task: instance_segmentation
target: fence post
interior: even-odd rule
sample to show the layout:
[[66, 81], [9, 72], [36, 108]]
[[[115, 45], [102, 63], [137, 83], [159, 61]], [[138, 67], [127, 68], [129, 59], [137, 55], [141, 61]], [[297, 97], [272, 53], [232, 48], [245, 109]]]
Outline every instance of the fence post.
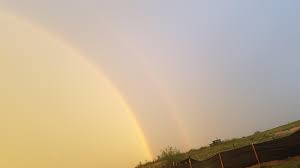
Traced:
[[260, 168], [261, 166], [261, 165], [258, 155], [256, 151], [256, 149], [253, 143], [251, 143], [253, 150], [258, 164]]
[[189, 162], [190, 168], [192, 168], [192, 165], [190, 157], [189, 158]]
[[223, 159], [222, 161], [221, 153], [217, 154], [219, 155], [220, 162], [221, 164], [221, 168], [224, 168]]

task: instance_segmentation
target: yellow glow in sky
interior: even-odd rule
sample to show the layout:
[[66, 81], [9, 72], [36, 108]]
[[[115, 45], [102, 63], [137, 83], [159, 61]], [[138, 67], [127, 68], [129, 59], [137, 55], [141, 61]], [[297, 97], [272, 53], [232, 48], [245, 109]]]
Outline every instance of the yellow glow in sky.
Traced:
[[128, 107], [122, 98], [101, 73], [70, 47], [43, 31], [15, 17], [6, 15], [0, 14], [0, 167], [7, 168], [119, 168], [133, 167], [138, 161], [150, 158], [150, 153], [142, 133]]

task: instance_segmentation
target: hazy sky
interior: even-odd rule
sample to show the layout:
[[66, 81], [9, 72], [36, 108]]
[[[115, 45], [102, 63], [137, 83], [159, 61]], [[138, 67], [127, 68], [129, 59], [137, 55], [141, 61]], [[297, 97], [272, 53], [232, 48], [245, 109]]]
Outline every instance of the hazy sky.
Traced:
[[[52, 35], [58, 37], [81, 53], [85, 59], [103, 73], [123, 98], [133, 112], [151, 150], [155, 156], [161, 148], [171, 145], [185, 150], [207, 144], [216, 137], [223, 139], [245, 135], [299, 119], [300, 115], [300, 48], [300, 1], [292, 0], [282, 1], [278, 0], [224, 1], [182, 1], [176, 0], [164, 1], [160, 0], [142, 1], [137, 1], [61, 0], [42, 1], [38, 0], [0, 0], [0, 8], [14, 15], [19, 16]], [[108, 114], [98, 112], [104, 117]], [[104, 103], [99, 100], [99, 104]]]

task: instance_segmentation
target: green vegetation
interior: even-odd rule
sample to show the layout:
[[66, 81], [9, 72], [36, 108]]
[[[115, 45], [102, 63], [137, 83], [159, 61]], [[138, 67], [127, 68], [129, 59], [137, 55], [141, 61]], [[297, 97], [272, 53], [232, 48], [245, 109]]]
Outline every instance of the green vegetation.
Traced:
[[169, 147], [165, 148], [165, 149], [161, 151], [161, 154], [157, 156], [157, 160], [166, 160], [171, 162], [174, 161], [178, 161], [176, 160], [180, 159], [181, 155], [180, 151], [176, 148], [172, 147]]
[[300, 125], [300, 120], [299, 120], [292, 123], [275, 128], [262, 132], [257, 131], [254, 134], [247, 137], [243, 137], [238, 139], [234, 139], [222, 141], [222, 143], [218, 145], [202, 147], [198, 149], [191, 150], [186, 154], [197, 160], [203, 160], [208, 158], [220, 152], [230, 150], [241, 147], [246, 146], [252, 143], [259, 143], [267, 141], [289, 135], [293, 132], [292, 128], [299, 127]]
[[[194, 159], [199, 160], [204, 160], [221, 152], [250, 145], [252, 143], [259, 143], [287, 136], [293, 133], [293, 132], [297, 130], [292, 128], [300, 127], [300, 120], [294, 122], [262, 132], [257, 131], [253, 134], [249, 136], [240, 138], [236, 138], [229, 140], [222, 141], [218, 144], [209, 146], [204, 146], [198, 149], [193, 149], [185, 153], [180, 153], [180, 151], [175, 148], [170, 147], [163, 150], [156, 160], [144, 164], [140, 164], [138, 168], [147, 168], [147, 165], [153, 165], [151, 164], [159, 165], [163, 165], [167, 163], [170, 163], [174, 161], [180, 161], [187, 158], [189, 156]], [[279, 168], [284, 168], [283, 166]]]
[[158, 164], [156, 165], [161, 165], [166, 163], [170, 163], [178, 161], [183, 158], [183, 153], [179, 152], [181, 151], [174, 147], [168, 147], [164, 149], [160, 153], [155, 160], [151, 161], [145, 161], [145, 162], [143, 165], [141, 162], [135, 167], [138, 168], [143, 168], [148, 166], [149, 165]]

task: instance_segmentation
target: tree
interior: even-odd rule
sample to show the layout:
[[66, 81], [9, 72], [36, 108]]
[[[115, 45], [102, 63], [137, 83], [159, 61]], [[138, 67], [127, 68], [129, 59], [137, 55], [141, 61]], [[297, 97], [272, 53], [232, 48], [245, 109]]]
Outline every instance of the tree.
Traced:
[[148, 165], [149, 164], [150, 164], [161, 161], [167, 161], [168, 164], [170, 164], [174, 162], [175, 161], [181, 160], [179, 159], [183, 156], [182, 154], [177, 148], [173, 147], [168, 147], [164, 149], [163, 149], [159, 155], [158, 155], [156, 160], [150, 161], [145, 161], [144, 163], [140, 162], [139, 163], [135, 168], [143, 168], [143, 167]]
[[178, 160], [181, 154], [180, 150], [176, 149], [178, 148], [172, 147], [168, 147], [166, 148], [162, 150], [161, 149], [161, 154], [157, 156], [157, 159], [160, 160], [174, 161]]

